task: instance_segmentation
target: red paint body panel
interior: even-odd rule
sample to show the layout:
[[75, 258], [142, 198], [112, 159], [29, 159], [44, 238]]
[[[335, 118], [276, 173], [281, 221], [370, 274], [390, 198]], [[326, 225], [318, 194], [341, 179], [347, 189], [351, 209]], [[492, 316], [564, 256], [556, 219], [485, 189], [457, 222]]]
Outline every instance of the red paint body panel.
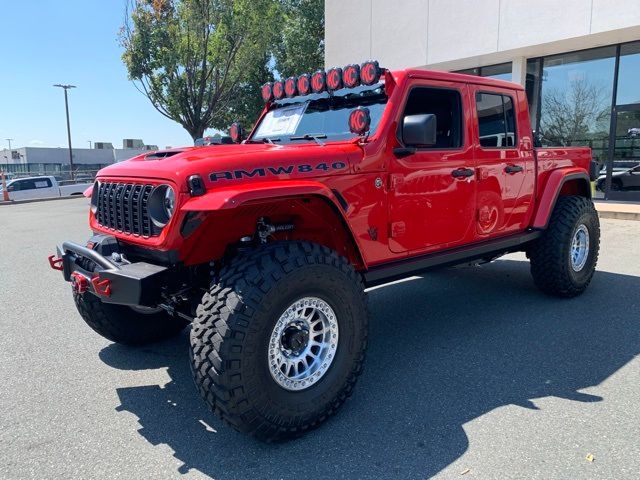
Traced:
[[[218, 259], [243, 236], [253, 235], [257, 218], [267, 217], [274, 222], [294, 222], [294, 231], [275, 234], [278, 239], [304, 239], [324, 244], [346, 256], [361, 270], [388, 262], [524, 231], [532, 227], [544, 227], [567, 175], [587, 175], [591, 150], [584, 148], [534, 149], [526, 97], [522, 87], [509, 82], [459, 74], [418, 70], [385, 72], [384, 81], [388, 100], [377, 129], [367, 140], [329, 141], [323, 146], [314, 143], [217, 145], [168, 150], [169, 155], [162, 158], [144, 154], [101, 170], [97, 179], [123, 182], [168, 183], [177, 191], [177, 211], [158, 237], [145, 238], [103, 228], [90, 213], [90, 225], [94, 231], [114, 235], [122, 241], [162, 251], [175, 250], [186, 266]], [[398, 158], [393, 149], [402, 146], [398, 132], [409, 90], [413, 85], [457, 90], [462, 98], [463, 144], [461, 148], [448, 150], [422, 149], [409, 156]], [[476, 92], [495, 92], [512, 97], [516, 115], [517, 141], [513, 148], [489, 149], [480, 147], [475, 99]], [[203, 196], [190, 197], [186, 179], [192, 175], [201, 175], [206, 191]], [[199, 227], [184, 237], [181, 230], [186, 217], [198, 213]], [[453, 178], [450, 172], [460, 168], [474, 169], [474, 175], [466, 179]], [[523, 171], [513, 174], [504, 173], [507, 165], [521, 166]], [[565, 187], [565, 194], [575, 187]]]

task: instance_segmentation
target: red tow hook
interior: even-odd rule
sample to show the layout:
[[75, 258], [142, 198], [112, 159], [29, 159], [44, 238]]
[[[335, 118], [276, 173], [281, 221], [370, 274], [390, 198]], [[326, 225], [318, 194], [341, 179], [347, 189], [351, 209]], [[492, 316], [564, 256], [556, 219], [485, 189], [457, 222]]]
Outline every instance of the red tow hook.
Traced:
[[99, 295], [108, 297], [111, 293], [110, 279], [105, 279], [101, 280], [99, 276], [95, 275], [91, 280], [91, 283], [93, 286], [95, 293]]
[[49, 258], [48, 259], [50, 266], [52, 269], [62, 271], [63, 269], [63, 259], [61, 258], [57, 258], [56, 255], [51, 255], [47, 257]]
[[87, 278], [83, 275], [77, 272], [71, 272], [71, 282], [73, 291], [79, 294], [83, 294], [88, 290], [89, 286], [89, 282]]

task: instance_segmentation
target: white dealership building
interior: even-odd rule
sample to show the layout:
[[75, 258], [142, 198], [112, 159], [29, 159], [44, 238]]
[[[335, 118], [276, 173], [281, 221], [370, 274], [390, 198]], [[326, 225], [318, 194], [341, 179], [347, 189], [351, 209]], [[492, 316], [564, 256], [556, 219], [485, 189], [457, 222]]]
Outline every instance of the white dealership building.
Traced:
[[[627, 183], [616, 183], [616, 174], [640, 165], [640, 105], [640, 0], [411, 0], [325, 0], [325, 58], [327, 67], [340, 66], [369, 59], [379, 60], [381, 65], [390, 69], [413, 67], [461, 72], [510, 80], [526, 86], [531, 108], [532, 123], [548, 145], [590, 145], [600, 165], [614, 172], [612, 187], [606, 194], [609, 199], [640, 201], [640, 181], [637, 187], [627, 187]], [[575, 98], [585, 98], [590, 107], [570, 135], [553, 125], [547, 107], [551, 101], [564, 105], [569, 122], [578, 107], [584, 112], [584, 105], [576, 105]]]

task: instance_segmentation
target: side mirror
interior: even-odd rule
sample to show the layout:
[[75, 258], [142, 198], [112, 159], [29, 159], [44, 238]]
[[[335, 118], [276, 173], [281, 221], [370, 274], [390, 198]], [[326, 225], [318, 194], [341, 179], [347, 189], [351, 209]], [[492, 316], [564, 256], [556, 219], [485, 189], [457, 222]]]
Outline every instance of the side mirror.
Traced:
[[403, 120], [402, 134], [402, 138], [405, 145], [414, 147], [423, 146], [432, 146], [436, 144], [437, 138], [437, 117], [433, 114], [421, 114], [405, 116]]

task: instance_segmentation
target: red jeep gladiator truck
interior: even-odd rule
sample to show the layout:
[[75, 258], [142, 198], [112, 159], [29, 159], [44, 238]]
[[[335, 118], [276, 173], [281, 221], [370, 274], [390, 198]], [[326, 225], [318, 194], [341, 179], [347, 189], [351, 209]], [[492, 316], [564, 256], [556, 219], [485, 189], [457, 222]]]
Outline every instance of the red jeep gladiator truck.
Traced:
[[247, 138], [238, 124], [231, 125], [230, 135], [236, 144], [188, 147], [144, 154], [101, 170], [90, 192], [89, 226], [94, 233], [85, 246], [64, 241], [48, 262], [71, 282], [77, 311], [91, 328], [113, 342], [138, 345], [174, 336], [190, 323], [190, 358], [196, 386], [212, 410], [229, 425], [266, 441], [298, 436], [329, 418], [349, 396], [362, 369], [367, 343], [366, 288], [446, 265], [490, 261], [508, 252], [526, 251], [534, 283], [547, 294], [570, 298], [583, 292], [593, 276], [599, 249], [599, 221], [590, 196], [594, 170], [589, 148], [535, 148], [525, 92], [518, 84], [480, 77], [414, 69], [391, 72], [370, 61], [265, 84], [261, 91], [266, 106]]

